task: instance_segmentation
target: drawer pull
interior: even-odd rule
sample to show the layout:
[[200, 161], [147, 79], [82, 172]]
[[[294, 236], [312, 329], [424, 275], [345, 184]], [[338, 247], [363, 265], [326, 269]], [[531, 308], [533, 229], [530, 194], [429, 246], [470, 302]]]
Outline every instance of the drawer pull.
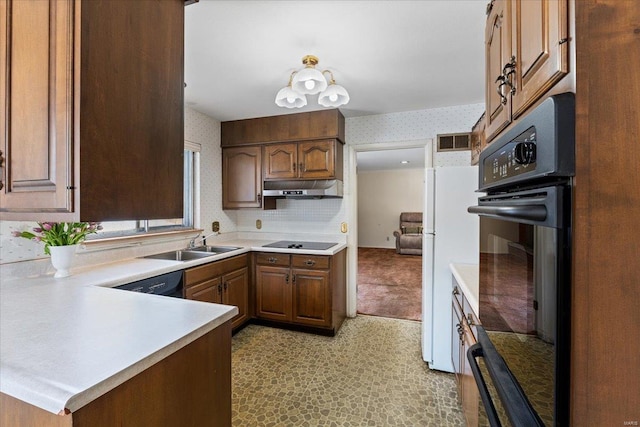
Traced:
[[305, 260], [305, 265], [309, 266], [313, 266], [317, 263], [313, 260], [307, 260], [306, 262]]
[[289, 281], [289, 274], [286, 274], [285, 279], [285, 283], [287, 283], [288, 285]]
[[278, 260], [278, 259], [274, 257], [270, 257], [269, 259], [268, 257], [268, 262], [273, 264], [277, 262]]

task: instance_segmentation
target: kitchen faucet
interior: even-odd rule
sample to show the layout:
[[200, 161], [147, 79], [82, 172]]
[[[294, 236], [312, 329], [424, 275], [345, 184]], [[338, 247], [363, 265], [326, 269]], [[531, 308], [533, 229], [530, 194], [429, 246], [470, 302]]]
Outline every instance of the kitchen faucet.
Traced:
[[[188, 245], [188, 249], [192, 249], [196, 247], [195, 244], [196, 240], [200, 237], [200, 233], [191, 239]], [[219, 232], [214, 232], [202, 237], [201, 236], [202, 243], [205, 247], [206, 245], [206, 239], [209, 237], [214, 236], [219, 234]]]

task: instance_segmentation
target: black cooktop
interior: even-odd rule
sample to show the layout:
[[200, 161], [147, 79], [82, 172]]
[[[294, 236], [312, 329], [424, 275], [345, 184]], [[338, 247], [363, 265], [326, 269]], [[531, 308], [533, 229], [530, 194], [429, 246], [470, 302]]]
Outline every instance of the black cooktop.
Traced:
[[297, 241], [279, 241], [264, 245], [262, 247], [281, 248], [299, 249], [316, 250], [326, 250], [338, 244], [337, 243], [327, 242], [319, 242]]

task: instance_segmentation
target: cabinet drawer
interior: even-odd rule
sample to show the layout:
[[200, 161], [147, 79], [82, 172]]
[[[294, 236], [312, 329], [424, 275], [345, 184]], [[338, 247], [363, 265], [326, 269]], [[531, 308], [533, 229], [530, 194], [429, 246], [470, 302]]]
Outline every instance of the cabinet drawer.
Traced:
[[329, 269], [330, 265], [330, 260], [328, 256], [308, 255], [292, 255], [292, 267], [296, 268], [317, 269]]
[[247, 255], [243, 254], [230, 258], [218, 261], [216, 261], [186, 270], [185, 269], [184, 277], [185, 287], [188, 287], [192, 285], [212, 278], [221, 276], [225, 274], [242, 268], [247, 266]]
[[288, 267], [290, 264], [290, 254], [274, 253], [257, 253], [256, 256], [256, 263], [260, 265], [283, 266]]

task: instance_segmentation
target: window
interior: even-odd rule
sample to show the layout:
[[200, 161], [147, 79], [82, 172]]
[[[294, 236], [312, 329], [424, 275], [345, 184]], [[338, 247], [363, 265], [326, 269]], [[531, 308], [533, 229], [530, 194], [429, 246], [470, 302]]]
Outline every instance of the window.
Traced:
[[103, 228], [99, 233], [89, 236], [90, 240], [105, 238], [140, 235], [152, 232], [179, 230], [193, 228], [199, 224], [199, 188], [200, 152], [201, 148], [200, 144], [193, 143], [189, 141], [185, 141], [185, 146], [183, 158], [184, 160], [183, 214], [182, 218], [162, 219], [156, 219], [152, 220], [144, 219], [124, 221], [106, 221], [101, 223]]

